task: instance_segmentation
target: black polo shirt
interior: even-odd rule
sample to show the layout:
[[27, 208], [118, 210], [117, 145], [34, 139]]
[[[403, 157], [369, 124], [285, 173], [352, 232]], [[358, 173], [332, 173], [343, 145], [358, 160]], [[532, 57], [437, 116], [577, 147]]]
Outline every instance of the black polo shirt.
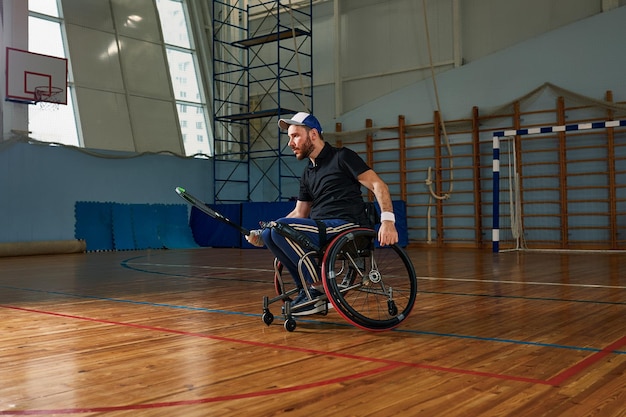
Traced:
[[304, 171], [300, 181], [299, 200], [303, 201], [312, 202], [311, 218], [316, 220], [331, 219], [340, 219], [365, 225], [364, 206], [360, 183], [356, 177], [370, 169], [370, 168], [357, 153], [350, 149], [333, 147], [326, 142], [324, 147], [315, 160], [315, 165], [310, 161]]

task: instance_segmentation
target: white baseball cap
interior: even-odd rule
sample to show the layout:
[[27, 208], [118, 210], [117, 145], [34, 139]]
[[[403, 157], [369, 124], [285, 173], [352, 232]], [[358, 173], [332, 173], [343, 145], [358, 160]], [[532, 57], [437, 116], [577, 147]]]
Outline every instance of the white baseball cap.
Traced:
[[281, 119], [277, 122], [281, 130], [288, 130], [289, 125], [306, 126], [310, 128], [314, 128], [318, 130], [319, 133], [322, 133], [322, 128], [318, 120], [312, 115], [308, 113], [304, 112], [299, 112], [290, 119]]

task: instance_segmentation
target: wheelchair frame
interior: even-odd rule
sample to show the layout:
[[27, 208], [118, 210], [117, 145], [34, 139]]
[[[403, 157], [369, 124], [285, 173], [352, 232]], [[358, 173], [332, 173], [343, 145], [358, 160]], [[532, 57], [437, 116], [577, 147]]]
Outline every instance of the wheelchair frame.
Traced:
[[[307, 236], [288, 225], [277, 222], [261, 223], [261, 227], [271, 227], [309, 251], [299, 260], [298, 269], [301, 287], [307, 289], [308, 302], [298, 305], [296, 313], [291, 311], [291, 296], [299, 291], [298, 285], [288, 291], [282, 277], [282, 265], [275, 260], [274, 282], [278, 295], [272, 298], [264, 297], [262, 319], [269, 326], [274, 321], [274, 316], [269, 309], [269, 305], [279, 301], [283, 301], [284, 328], [291, 332], [296, 329], [295, 315], [306, 307], [321, 301], [326, 303], [322, 314], [328, 314], [328, 302], [348, 321], [358, 327], [373, 331], [382, 331], [394, 328], [407, 318], [414, 305], [417, 292], [417, 280], [413, 266], [407, 254], [397, 245], [376, 249], [375, 241], [377, 233], [374, 229], [356, 226], [335, 236], [324, 248], [319, 248]], [[302, 264], [308, 257], [316, 256], [321, 267], [321, 275], [325, 292], [321, 297], [313, 298], [308, 290], [308, 286], [304, 278]], [[236, 228], [247, 237], [251, 232], [220, 214], [181, 187], [176, 187], [175, 192], [186, 201], [214, 219]], [[371, 226], [377, 224], [379, 219], [373, 202], [365, 202], [365, 213]]]
[[308, 251], [297, 262], [301, 288], [309, 289], [303, 274], [303, 264], [310, 257], [321, 267], [321, 279], [326, 294], [313, 298], [307, 290], [308, 301], [297, 306], [296, 310], [292, 312], [291, 297], [300, 291], [300, 287], [293, 283], [294, 288], [288, 288], [288, 284], [282, 278], [283, 267], [277, 259], [274, 260], [274, 284], [277, 295], [271, 298], [266, 295], [263, 299], [263, 308], [262, 321], [269, 326], [274, 322], [274, 316], [270, 309], [270, 305], [277, 302], [283, 302], [282, 313], [284, 320], [284, 328], [291, 333], [297, 328], [295, 317], [300, 310], [322, 301], [326, 303], [323, 311], [317, 314], [327, 315], [329, 304], [348, 322], [360, 328], [371, 331], [383, 331], [393, 329], [406, 319], [413, 308], [417, 294], [417, 281], [414, 268], [408, 256], [401, 247], [395, 245], [376, 248], [375, 241], [377, 233], [373, 228], [356, 227], [336, 235], [324, 248]]

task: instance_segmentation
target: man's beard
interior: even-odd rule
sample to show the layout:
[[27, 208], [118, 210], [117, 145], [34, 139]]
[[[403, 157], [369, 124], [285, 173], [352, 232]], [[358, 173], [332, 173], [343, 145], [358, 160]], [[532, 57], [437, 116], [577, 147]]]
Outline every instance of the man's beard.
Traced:
[[305, 142], [302, 146], [298, 148], [300, 151], [300, 153], [295, 155], [299, 161], [309, 157], [313, 151], [314, 150], [314, 146], [312, 142], [309, 134], [307, 133], [306, 141]]

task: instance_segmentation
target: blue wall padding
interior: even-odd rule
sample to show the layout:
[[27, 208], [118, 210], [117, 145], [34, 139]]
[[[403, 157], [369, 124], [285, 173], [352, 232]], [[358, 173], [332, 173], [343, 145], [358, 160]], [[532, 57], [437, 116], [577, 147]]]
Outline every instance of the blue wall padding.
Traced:
[[175, 249], [196, 248], [199, 246], [194, 240], [191, 229], [189, 225], [187, 205], [183, 204], [175, 205], [159, 205], [160, 213], [160, 223], [157, 229], [159, 239], [164, 247], [170, 249]]
[[[270, 202], [266, 203], [242, 203], [241, 217], [243, 226], [249, 229], [259, 228], [259, 221], [268, 221], [280, 218], [292, 211], [295, 206], [295, 202]], [[399, 236], [399, 246], [406, 247], [409, 241], [406, 214], [406, 204], [403, 200], [392, 201], [396, 220], [396, 226]], [[255, 248], [251, 245], [242, 238], [241, 248]], [[375, 205], [380, 214], [379, 204]]]
[[408, 246], [409, 242], [408, 223], [407, 219], [406, 202], [401, 200], [393, 201], [394, 213], [396, 217], [396, 227], [398, 231], [399, 235], [399, 246], [405, 247]]
[[77, 239], [85, 239], [88, 251], [101, 250], [125, 250], [148, 249], [177, 248], [193, 248], [198, 246], [194, 240], [189, 226], [187, 206], [183, 204], [124, 204], [100, 202], [75, 202], [75, 234]]
[[189, 225], [181, 226], [169, 224], [160, 226], [158, 231], [160, 240], [164, 247], [168, 249], [181, 249], [198, 248], [199, 246], [195, 241], [190, 228]]
[[[232, 247], [253, 248], [236, 229], [212, 218], [192, 206], [190, 218], [187, 217], [187, 206], [183, 204], [121, 204], [105, 202], [75, 202], [75, 237], [86, 241], [87, 251], [176, 248], [211, 247]], [[209, 205], [214, 209], [233, 221], [249, 229], [259, 228], [259, 221], [270, 221], [283, 217], [294, 209], [294, 202], [270, 202], [266, 203], [252, 203]], [[408, 232], [406, 214], [406, 205], [404, 201], [393, 201], [395, 217], [399, 237], [399, 245], [404, 247], [408, 245]]]
[[188, 212], [186, 204], [159, 204], [157, 206], [159, 210], [160, 216], [161, 224], [165, 224], [177, 226], [188, 226]]
[[[260, 229], [259, 222], [262, 221], [266, 222], [269, 221], [284, 217], [295, 208], [295, 202], [288, 201], [290, 202], [258, 202], [242, 203], [241, 216], [243, 226], [249, 229]], [[242, 235], [241, 244], [241, 248], [256, 248], [247, 242]]]
[[[406, 205], [405, 201], [401, 200], [392, 201], [395, 218], [395, 222], [396, 228], [398, 232], [399, 238], [398, 246], [405, 247], [407, 246], [409, 241], [408, 234], [408, 228], [406, 210]], [[376, 208], [380, 215], [380, 208], [377, 202], [376, 204]], [[378, 230], [379, 226], [375, 229]]]
[[132, 207], [133, 229], [135, 240], [135, 249], [159, 249], [163, 247], [158, 237], [159, 214], [156, 206], [147, 204], [134, 204]]
[[[192, 207], [189, 222], [193, 236], [198, 245], [206, 247], [240, 247], [240, 234], [238, 230], [222, 222], [216, 220], [194, 207]], [[241, 204], [219, 204], [217, 205], [208, 205], [214, 210], [218, 212], [235, 223], [241, 224]]]
[[112, 225], [114, 244], [114, 248], [117, 250], [132, 250], [136, 249], [133, 226], [132, 215], [132, 205], [128, 204], [116, 204], [112, 204], [112, 216], [113, 220]]
[[112, 203], [90, 202], [75, 202], [75, 239], [86, 240], [86, 251], [113, 250], [112, 215]]

